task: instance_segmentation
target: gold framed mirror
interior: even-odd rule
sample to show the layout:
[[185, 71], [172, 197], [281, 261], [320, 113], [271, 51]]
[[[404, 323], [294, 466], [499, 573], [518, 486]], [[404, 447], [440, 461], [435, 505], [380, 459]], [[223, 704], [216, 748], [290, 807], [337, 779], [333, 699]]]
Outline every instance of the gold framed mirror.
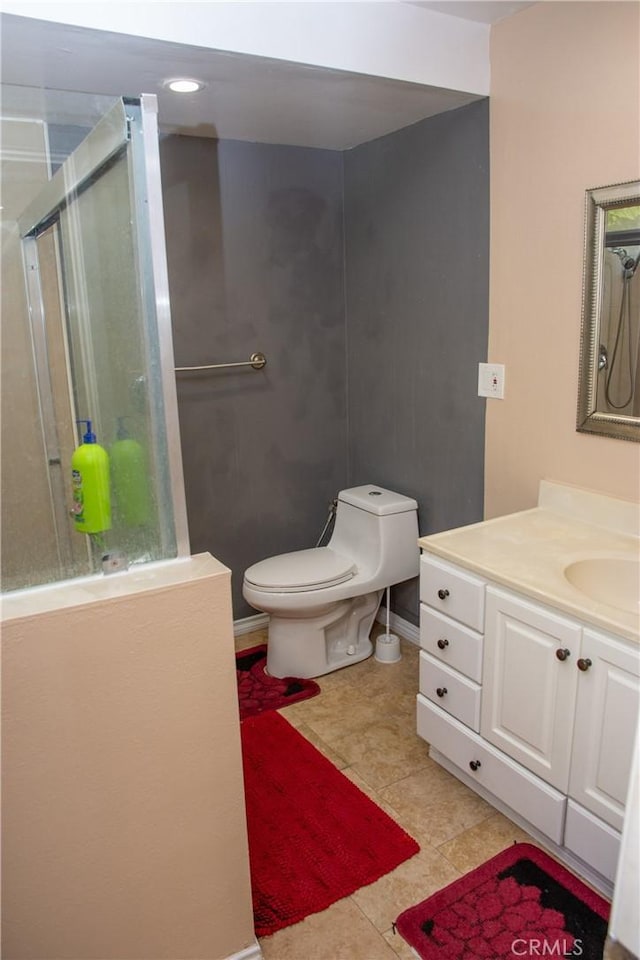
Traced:
[[640, 180], [586, 190], [584, 275], [577, 419], [577, 430], [640, 442]]

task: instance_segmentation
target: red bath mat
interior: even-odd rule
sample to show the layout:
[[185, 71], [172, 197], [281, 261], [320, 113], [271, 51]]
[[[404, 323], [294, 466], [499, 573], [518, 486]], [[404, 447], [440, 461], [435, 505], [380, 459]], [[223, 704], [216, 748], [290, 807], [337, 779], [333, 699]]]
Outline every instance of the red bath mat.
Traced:
[[240, 651], [236, 655], [236, 668], [241, 720], [267, 710], [276, 710], [298, 701], [315, 696], [321, 691], [319, 686], [314, 680], [293, 678], [277, 678], [267, 675], [265, 671], [267, 652], [267, 646], [263, 644], [255, 647]]
[[270, 712], [247, 719], [241, 726], [255, 930], [258, 936], [265, 936], [319, 911], [392, 870], [419, 850], [418, 844], [279, 714]]
[[423, 960], [510, 960], [540, 956], [561, 958], [580, 957], [584, 960], [602, 960], [610, 904], [536, 846], [519, 842], [424, 901], [402, 913], [396, 922], [397, 930]]

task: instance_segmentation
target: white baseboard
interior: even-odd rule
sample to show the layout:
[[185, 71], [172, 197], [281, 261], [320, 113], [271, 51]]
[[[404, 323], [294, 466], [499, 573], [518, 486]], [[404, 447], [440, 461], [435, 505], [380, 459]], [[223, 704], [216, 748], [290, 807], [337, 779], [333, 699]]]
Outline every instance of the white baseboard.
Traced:
[[234, 637], [236, 637], [249, 633], [267, 626], [269, 622], [269, 616], [266, 614], [257, 614], [257, 615], [244, 618], [234, 621]]
[[[395, 631], [405, 639], [419, 646], [420, 644], [420, 632], [419, 627], [411, 623], [405, 619], [392, 612], [389, 617], [390, 629]], [[386, 608], [381, 606], [378, 611], [376, 620], [386, 626]]]
[[262, 960], [262, 952], [259, 944], [257, 941], [248, 947], [227, 957], [226, 960]]

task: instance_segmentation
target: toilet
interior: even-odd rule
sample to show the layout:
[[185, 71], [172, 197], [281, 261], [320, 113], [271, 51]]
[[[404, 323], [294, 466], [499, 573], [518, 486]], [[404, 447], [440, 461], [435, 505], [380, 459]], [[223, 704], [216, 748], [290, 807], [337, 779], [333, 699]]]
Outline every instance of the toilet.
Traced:
[[374, 651], [369, 635], [385, 588], [419, 575], [417, 502], [413, 499], [373, 485], [364, 485], [339, 492], [333, 533], [327, 546], [293, 552], [265, 559], [248, 568], [244, 574], [243, 595], [249, 604], [270, 616], [266, 670], [273, 677], [317, 677], [365, 659]]

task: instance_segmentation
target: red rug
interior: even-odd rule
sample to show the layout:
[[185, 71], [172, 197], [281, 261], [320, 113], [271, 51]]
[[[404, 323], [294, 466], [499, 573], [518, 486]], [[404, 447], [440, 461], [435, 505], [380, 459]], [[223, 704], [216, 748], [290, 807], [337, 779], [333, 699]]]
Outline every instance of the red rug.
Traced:
[[512, 846], [426, 900], [402, 913], [395, 922], [397, 930], [423, 960], [509, 960], [539, 956], [562, 958], [580, 957], [584, 960], [602, 960], [610, 905], [566, 869], [537, 847], [523, 842]]
[[280, 715], [270, 712], [247, 719], [241, 726], [255, 931], [259, 937], [269, 935], [329, 906], [362, 886], [373, 882], [419, 851], [418, 844]]
[[321, 691], [319, 686], [314, 680], [293, 678], [277, 678], [267, 675], [265, 671], [267, 652], [267, 645], [263, 644], [246, 650], [239, 651], [236, 655], [236, 670], [240, 708], [240, 720], [267, 710], [276, 710], [298, 701], [315, 696]]

